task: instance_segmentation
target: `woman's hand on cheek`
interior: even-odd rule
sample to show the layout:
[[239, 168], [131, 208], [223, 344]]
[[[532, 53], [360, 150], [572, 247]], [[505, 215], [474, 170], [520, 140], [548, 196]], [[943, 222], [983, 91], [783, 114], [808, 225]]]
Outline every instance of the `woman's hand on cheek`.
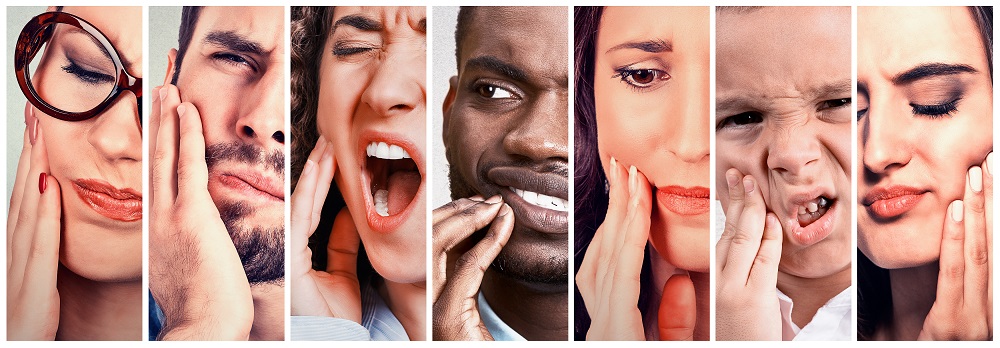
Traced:
[[254, 315], [249, 284], [241, 261], [226, 227], [208, 190], [208, 170], [205, 158], [205, 141], [200, 113], [192, 103], [180, 103], [179, 93], [173, 85], [165, 85], [155, 90], [152, 110], [150, 141], [153, 158], [150, 164], [152, 216], [149, 237], [149, 289], [167, 318], [159, 338], [164, 340], [181, 339], [207, 340], [211, 339], [244, 340], [248, 338]]
[[937, 291], [935, 301], [925, 320], [918, 339], [925, 340], [992, 340], [992, 296], [991, 265], [992, 241], [990, 234], [992, 230], [992, 182], [991, 153], [981, 167], [973, 167], [968, 172], [963, 200], [954, 201], [948, 208], [942, 234]]
[[[45, 141], [41, 129], [32, 132], [26, 129], [21, 156], [19, 160], [7, 223], [7, 340], [54, 340], [59, 325], [60, 311], [60, 301], [57, 288], [57, 273], [59, 262], [59, 250], [61, 226], [61, 190], [59, 182], [47, 173], [49, 171]], [[30, 110], [26, 110], [26, 119], [31, 118], [28, 128], [36, 127]], [[30, 139], [33, 133], [34, 145]]]
[[333, 152], [333, 146], [321, 135], [304, 166], [292, 195], [291, 210], [292, 241], [291, 250], [291, 314], [298, 316], [326, 316], [351, 320], [360, 324], [361, 318], [360, 286], [356, 271], [358, 249], [360, 245], [360, 237], [349, 212], [345, 207], [337, 216], [329, 239], [327, 269], [323, 271], [312, 269], [312, 252], [308, 245], [308, 239], [316, 230], [320, 221], [322, 209], [334, 177], [336, 162]]
[[609, 196], [608, 211], [602, 225], [597, 229], [576, 276], [576, 282], [592, 321], [587, 336], [587, 340], [645, 340], [641, 313], [637, 307], [640, 289], [640, 274], [649, 233], [651, 209], [651, 188], [646, 177], [633, 166], [627, 170], [612, 157], [609, 173]]
[[726, 213], [726, 226], [717, 246], [716, 270], [718, 275], [716, 290], [716, 336], [718, 340], [782, 340], [780, 309], [776, 291], [777, 272], [781, 254], [783, 234], [777, 217], [772, 213], [767, 213], [765, 204], [757, 182], [752, 176], [745, 176], [737, 169], [730, 169], [726, 174], [730, 200]]

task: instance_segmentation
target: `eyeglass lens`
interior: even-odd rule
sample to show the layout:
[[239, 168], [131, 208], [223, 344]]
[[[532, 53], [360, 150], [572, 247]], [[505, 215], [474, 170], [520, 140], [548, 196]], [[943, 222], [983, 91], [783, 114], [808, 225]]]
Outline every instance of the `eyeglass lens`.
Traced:
[[41, 30], [52, 30], [52, 36], [28, 65], [29, 84], [41, 100], [53, 107], [68, 112], [86, 112], [97, 106], [114, 92], [119, 74], [111, 55], [98, 40], [86, 31], [71, 25], [54, 23], [49, 25]]

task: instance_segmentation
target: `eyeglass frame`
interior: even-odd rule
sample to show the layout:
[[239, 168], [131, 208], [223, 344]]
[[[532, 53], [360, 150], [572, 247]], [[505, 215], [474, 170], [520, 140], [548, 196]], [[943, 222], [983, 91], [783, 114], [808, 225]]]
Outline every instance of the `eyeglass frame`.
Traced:
[[[130, 91], [135, 95], [138, 112], [136, 118], [141, 130], [142, 110], [142, 79], [134, 77], [126, 71], [120, 54], [104, 33], [93, 25], [82, 18], [66, 12], [45, 12], [34, 17], [24, 26], [17, 41], [14, 57], [14, 66], [18, 83], [22, 92], [31, 104], [41, 111], [58, 119], [73, 122], [88, 120], [95, 117], [104, 111], [125, 91]], [[41, 50], [42, 45], [48, 42], [53, 34], [55, 24], [64, 24], [71, 25], [83, 30], [99, 41], [105, 50], [110, 53], [113, 62], [117, 73], [115, 88], [104, 100], [90, 110], [79, 112], [70, 112], [56, 108], [42, 99], [29, 81], [29, 74], [28, 65]]]

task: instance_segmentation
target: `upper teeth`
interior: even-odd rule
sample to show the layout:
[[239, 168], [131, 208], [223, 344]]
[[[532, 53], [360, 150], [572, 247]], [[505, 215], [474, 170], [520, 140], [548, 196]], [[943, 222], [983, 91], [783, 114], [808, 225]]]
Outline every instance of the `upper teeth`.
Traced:
[[826, 208], [829, 204], [829, 200], [823, 197], [820, 197], [815, 200], [807, 203], [804, 205], [799, 207], [798, 213], [801, 214], [813, 213], [817, 212], [821, 208]]
[[533, 192], [509, 187], [509, 189], [517, 194], [521, 198], [527, 202], [534, 205], [553, 210], [562, 211], [568, 211], [569, 208], [568, 201], [563, 199]]
[[394, 159], [411, 158], [407, 151], [396, 145], [391, 145], [384, 142], [371, 142], [366, 149], [367, 156], [385, 159]]

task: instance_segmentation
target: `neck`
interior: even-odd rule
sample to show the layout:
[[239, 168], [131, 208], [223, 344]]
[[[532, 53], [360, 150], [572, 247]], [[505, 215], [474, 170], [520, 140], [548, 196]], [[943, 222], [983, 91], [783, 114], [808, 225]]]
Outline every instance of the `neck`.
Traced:
[[788, 274], [778, 270], [777, 288], [792, 300], [794, 305], [791, 315], [793, 322], [800, 328], [804, 327], [810, 322], [817, 311], [831, 299], [849, 287], [851, 283], [851, 267], [847, 267], [827, 276], [816, 278], [806, 278]]
[[569, 330], [568, 321], [568, 284], [546, 284], [532, 283], [507, 277], [490, 269], [485, 273], [481, 290], [488, 303], [500, 319], [527, 340], [564, 341], [568, 339]]
[[251, 293], [254, 305], [254, 318], [249, 337], [250, 340], [256, 340], [279, 341], [284, 340], [284, 283], [281, 281], [277, 283], [263, 283], [251, 285]]
[[930, 264], [912, 268], [893, 269], [889, 271], [890, 288], [892, 301], [892, 320], [881, 333], [876, 332], [876, 337], [883, 337], [895, 340], [916, 340], [923, 326], [923, 322], [935, 302], [939, 264], [935, 262]]
[[396, 283], [384, 280], [376, 287], [380, 295], [384, 300], [392, 313], [399, 320], [411, 341], [422, 341], [426, 340], [426, 282], [410, 283]]
[[[697, 317], [693, 339], [697, 341], [706, 341], [709, 339], [710, 315], [710, 277], [709, 273], [687, 271], [688, 274], [692, 281], [695, 290]], [[662, 296], [662, 290], [667, 281], [672, 275], [676, 274], [675, 270], [683, 271], [670, 264], [656, 253], [654, 249], [650, 248], [652, 255], [650, 255], [653, 285], [655, 290], [655, 299], [654, 303], [656, 307], [649, 309], [654, 313], [653, 319], [658, 317], [654, 314], [658, 311], [659, 300]]]
[[58, 270], [57, 287], [60, 300], [60, 311], [59, 326], [56, 336], [56, 340], [142, 340], [142, 284], [140, 280], [117, 282], [101, 282], [84, 278], [61, 266]]

